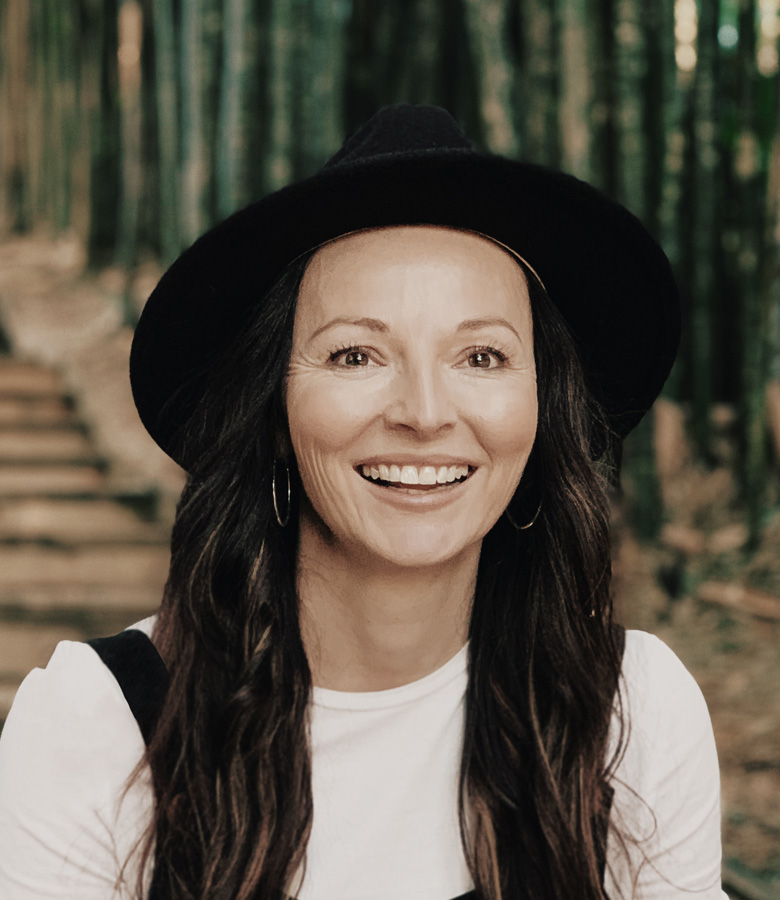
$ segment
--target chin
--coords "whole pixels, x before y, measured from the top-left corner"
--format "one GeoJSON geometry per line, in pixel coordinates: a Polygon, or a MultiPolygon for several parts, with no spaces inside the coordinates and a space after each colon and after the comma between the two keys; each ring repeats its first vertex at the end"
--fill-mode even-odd
{"type": "Polygon", "coordinates": [[[368,563],[370,559],[383,562],[390,567],[420,569],[443,565],[456,560],[463,555],[474,551],[478,553],[482,541],[474,539],[455,541],[451,534],[423,535],[408,531],[404,534],[399,535],[397,541],[388,536],[383,540],[363,544],[363,550],[360,554],[368,563]]]}

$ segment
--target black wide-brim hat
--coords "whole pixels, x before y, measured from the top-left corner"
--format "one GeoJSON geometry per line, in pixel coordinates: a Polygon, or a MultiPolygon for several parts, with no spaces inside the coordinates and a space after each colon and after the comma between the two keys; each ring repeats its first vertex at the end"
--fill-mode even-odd
{"type": "Polygon", "coordinates": [[[379,110],[315,175],[277,191],[239,211],[201,237],[173,263],[151,295],[137,325],[130,358],[131,385],[141,420],[158,445],[176,460],[175,435],[198,404],[208,377],[209,363],[228,347],[249,313],[292,260],[335,237],[366,228],[397,225],[433,224],[482,233],[512,248],[532,266],[573,332],[591,385],[617,436],[624,437],[652,405],[669,373],[679,344],[680,320],[678,293],[666,255],[636,217],[595,189],[573,177],[532,164],[476,152],[448,112],[438,107],[395,105],[379,110]]]}

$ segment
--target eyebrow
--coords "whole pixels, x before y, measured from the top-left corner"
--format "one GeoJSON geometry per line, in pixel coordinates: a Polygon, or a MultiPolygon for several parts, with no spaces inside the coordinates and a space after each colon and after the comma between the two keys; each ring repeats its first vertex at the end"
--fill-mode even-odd
{"type": "MultiPolygon", "coordinates": [[[[312,340],[325,331],[340,324],[346,324],[354,326],[363,327],[376,332],[385,333],[390,330],[388,325],[381,320],[369,317],[355,318],[341,316],[333,319],[313,332],[308,340],[312,340]]],[[[497,326],[509,329],[518,339],[522,344],[522,340],[516,329],[505,319],[501,317],[483,317],[481,318],[473,318],[462,321],[457,327],[456,332],[475,331],[485,327],[497,326]]]]}
{"type": "Polygon", "coordinates": [[[339,324],[346,324],[354,326],[364,327],[375,332],[388,332],[389,326],[381,320],[369,317],[355,318],[341,316],[333,319],[313,332],[309,339],[312,340],[325,331],[339,324]]]}
{"type": "Polygon", "coordinates": [[[517,331],[508,320],[501,317],[484,317],[482,318],[474,318],[465,320],[458,325],[457,332],[470,331],[475,331],[485,327],[495,326],[504,327],[511,331],[522,344],[522,339],[517,331]]]}

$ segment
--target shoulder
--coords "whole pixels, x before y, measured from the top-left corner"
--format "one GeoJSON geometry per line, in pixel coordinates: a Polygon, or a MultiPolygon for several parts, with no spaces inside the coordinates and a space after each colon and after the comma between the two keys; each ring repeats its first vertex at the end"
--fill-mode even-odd
{"type": "Polygon", "coordinates": [[[118,877],[117,860],[128,859],[149,815],[148,771],[126,795],[128,780],[144,756],[144,743],[136,721],[115,678],[94,650],[85,643],[65,641],[58,644],[46,667],[32,670],[19,688],[0,739],[0,844],[8,851],[0,857],[0,893],[3,897],[56,896],[94,900],[111,896],[118,877]]]}
{"type": "Polygon", "coordinates": [[[622,751],[612,779],[615,790],[612,819],[618,833],[627,838],[625,857],[614,853],[612,863],[618,882],[636,885],[643,900],[688,896],[691,892],[704,898],[720,898],[720,778],[713,732],[707,705],[698,684],[674,652],[660,639],[644,632],[627,631],[619,699],[614,722],[615,747],[618,733],[622,731],[622,751]]]}
{"type": "MultiPolygon", "coordinates": [[[[119,684],[95,651],[86,643],[62,641],[57,646],[46,667],[32,670],[19,687],[0,739],[0,784],[4,790],[13,788],[5,783],[15,771],[19,777],[12,779],[17,787],[24,781],[45,774],[54,782],[59,777],[69,776],[71,780],[81,769],[91,774],[90,784],[96,784],[100,773],[130,772],[144,753],[144,741],[119,684]]],[[[150,636],[154,623],[152,616],[132,626],[150,636]]]]}
{"type": "Polygon", "coordinates": [[[678,743],[687,735],[704,733],[711,736],[710,717],[704,697],[694,678],[674,652],[659,638],[646,632],[629,630],[626,634],[621,683],[622,698],[625,705],[624,713],[632,731],[636,730],[646,735],[655,735],[657,740],[672,734],[678,743]]]}
{"type": "Polygon", "coordinates": [[[20,768],[30,773],[33,763],[48,768],[53,778],[57,774],[73,776],[79,768],[92,765],[91,761],[98,759],[134,758],[133,767],[143,752],[143,740],[118,683],[93,649],[85,643],[65,641],[59,643],[45,668],[32,670],[20,685],[5,724],[0,742],[0,779],[10,769],[20,768]]]}

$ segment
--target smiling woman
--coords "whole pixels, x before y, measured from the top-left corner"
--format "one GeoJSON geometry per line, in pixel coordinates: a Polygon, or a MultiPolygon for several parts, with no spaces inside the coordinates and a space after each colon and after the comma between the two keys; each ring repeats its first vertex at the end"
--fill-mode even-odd
{"type": "Polygon", "coordinates": [[[144,309],[130,356],[137,410],[154,439],[190,473],[173,530],[171,570],[159,614],[93,646],[65,642],[20,688],[0,743],[0,895],[6,900],[53,896],[75,900],[240,900],[293,897],[303,900],[619,900],[721,900],[718,764],[706,707],[689,674],[661,641],[613,622],[607,498],[614,449],[653,403],[671,367],[679,335],[677,295],[666,258],[636,218],[589,187],[561,173],[475,152],[445,110],[397,105],[378,112],[317,174],[249,206],[201,238],[166,273],[144,309]]]}

